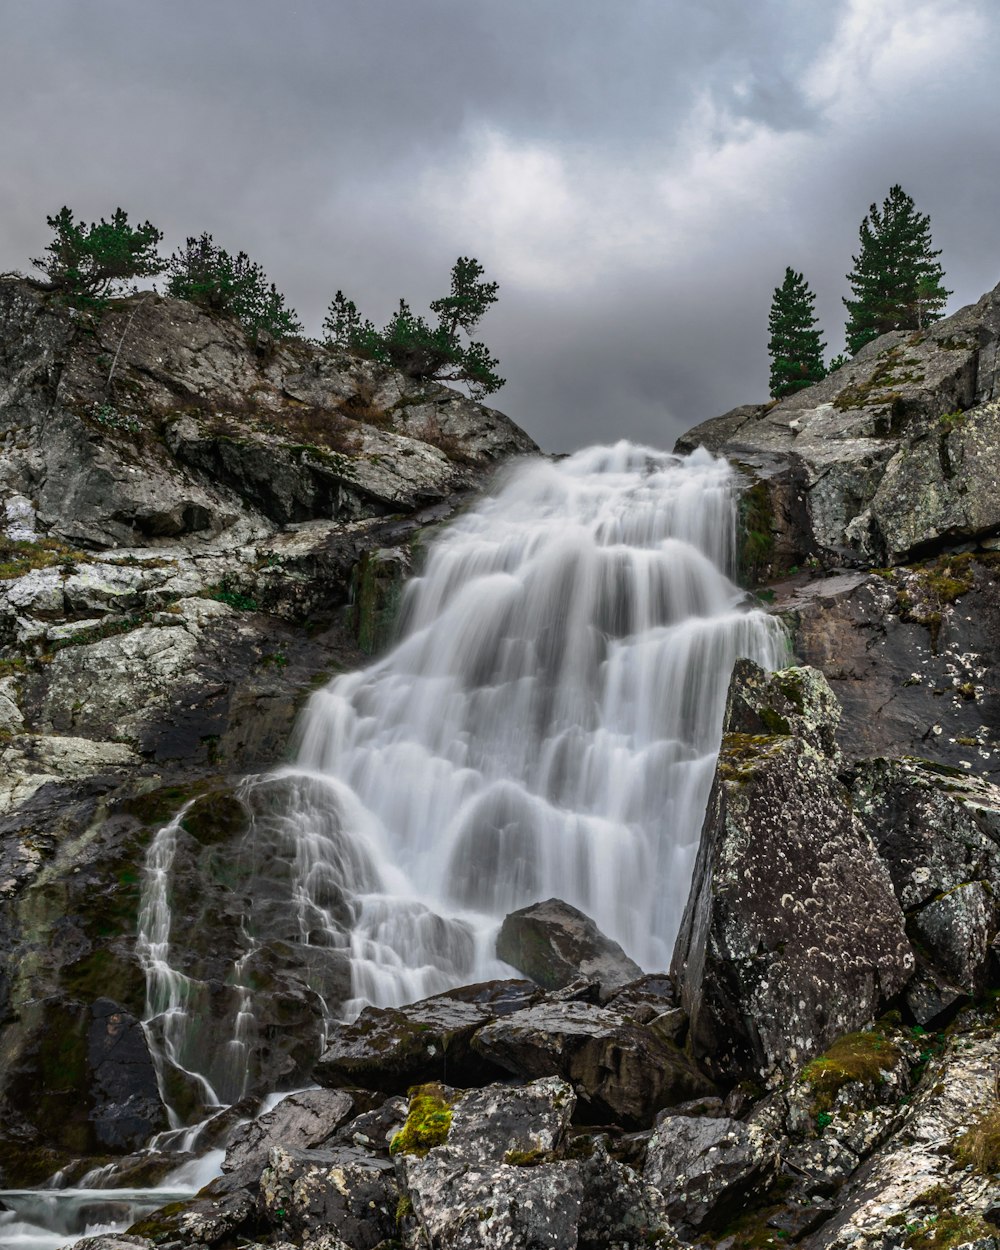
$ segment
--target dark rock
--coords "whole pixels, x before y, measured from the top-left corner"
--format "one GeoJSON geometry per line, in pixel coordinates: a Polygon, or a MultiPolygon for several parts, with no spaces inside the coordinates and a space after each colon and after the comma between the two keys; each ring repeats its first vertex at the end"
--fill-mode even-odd
{"type": "Polygon", "coordinates": [[[822,669],[843,708],[837,741],[847,759],[916,757],[976,774],[994,774],[1000,766],[1000,726],[992,709],[997,706],[1000,626],[1000,587],[993,553],[969,553],[877,573],[851,572],[777,588],[775,606],[790,627],[794,652],[804,663],[822,669]]]}
{"type": "Polygon", "coordinates": [[[355,1084],[389,1093],[405,1091],[410,1085],[433,1080],[445,1080],[467,1084],[481,1084],[495,1077],[497,1069],[484,1061],[469,1045],[474,1032],[493,1018],[489,1005],[479,1005],[445,994],[399,1009],[366,1008],[354,1022],[335,1026],[329,1033],[329,1045],[317,1064],[313,1075],[322,1084],[334,1087],[355,1084]]]}
{"type": "Polygon", "coordinates": [[[837,708],[826,681],[812,669],[790,669],[770,676],[743,659],[734,667],[723,741],[688,904],[675,950],[673,974],[690,1017],[689,1045],[714,1074],[733,1080],[792,1069],[838,1036],[870,1021],[913,974],[914,959],[887,871],[853,811],[849,793],[839,778],[833,740],[837,708]]]}
{"type": "Polygon", "coordinates": [[[663,1193],[670,1218],[680,1233],[696,1233],[723,1225],[741,1210],[749,1193],[756,1188],[764,1188],[778,1173],[778,1145],[758,1128],[725,1118],[669,1116],[660,1120],[648,1147],[644,1175],[645,1179],[663,1193]]]}
{"type": "Polygon", "coordinates": [[[145,1144],[154,1133],[168,1127],[167,1116],[160,1098],[155,1070],[144,1031],[140,1022],[109,999],[98,999],[91,1008],[92,1022],[88,1031],[88,1063],[91,1073],[91,1118],[96,1143],[101,1147],[117,1151],[136,1149],[145,1144]]]}
{"type": "Polygon", "coordinates": [[[271,1145],[280,1145],[291,1148],[304,1149],[319,1145],[332,1135],[347,1118],[353,1108],[353,1100],[343,1091],[308,1090],[289,1095],[270,1112],[237,1128],[231,1136],[223,1165],[224,1171],[233,1171],[252,1165],[264,1168],[271,1145]]]}
{"type": "Polygon", "coordinates": [[[583,1003],[559,1003],[547,1002],[485,1025],[472,1039],[472,1047],[482,1057],[521,1077],[529,1079],[557,1075],[572,1083],[580,1101],[576,1113],[581,1123],[599,1123],[610,1120],[627,1128],[649,1127],[657,1111],[668,1105],[713,1092],[711,1084],[685,1055],[645,1027],[633,1024],[610,1008],[583,1003]]]}
{"type": "Polygon", "coordinates": [[[639,1023],[646,1023],[675,1009],[678,1003],[675,987],[667,974],[648,974],[628,984],[607,1000],[607,1004],[639,1023]]]}
{"type": "Polygon", "coordinates": [[[625,953],[619,945],[603,935],[592,920],[577,909],[557,899],[550,899],[509,914],[504,920],[497,938],[497,957],[510,964],[546,989],[561,989],[580,976],[600,983],[602,998],[607,998],[642,975],[642,970],[625,953]]]}
{"type": "Polygon", "coordinates": [[[180,1204],[174,1203],[143,1217],[127,1230],[130,1235],[148,1238],[158,1245],[175,1238],[185,1247],[200,1243],[210,1248],[251,1233],[256,1226],[258,1215],[256,1198],[247,1188],[231,1186],[224,1177],[211,1182],[194,1199],[180,1204]]]}
{"type": "Polygon", "coordinates": [[[330,1145],[354,1145],[370,1151],[383,1151],[388,1156],[390,1141],[406,1121],[408,1109],[407,1098],[395,1096],[387,1099],[379,1106],[356,1117],[341,1127],[330,1140],[330,1145]]]}
{"type": "Polygon", "coordinates": [[[285,1237],[301,1238],[305,1234],[330,1228],[353,1250],[373,1250],[379,1243],[395,1234],[397,1204],[400,1197],[391,1161],[356,1148],[344,1147],[304,1151],[274,1145],[260,1182],[262,1209],[271,1226],[285,1237]]]}

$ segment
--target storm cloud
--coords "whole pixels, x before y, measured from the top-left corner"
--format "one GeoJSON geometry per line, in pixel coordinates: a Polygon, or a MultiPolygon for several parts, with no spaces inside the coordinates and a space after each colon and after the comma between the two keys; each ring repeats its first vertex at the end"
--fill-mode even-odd
{"type": "Polygon", "coordinates": [[[26,269],[48,240],[45,217],[65,203],[90,220],[121,206],[163,229],[169,249],[202,230],[259,260],[315,335],[333,291],[342,287],[374,321],[385,321],[401,294],[419,307],[444,291],[456,255],[475,254],[502,291],[481,329],[509,383],[493,400],[550,450],[627,436],[667,447],[683,428],[729,407],[767,397],[767,306],[787,264],[803,271],[812,285],[831,354],[842,347],[844,281],[867,206],[899,181],[930,219],[956,309],[1000,280],[1000,132],[996,119],[1000,18],[989,0],[760,0],[602,0],[151,0],[41,0],[0,7],[0,269],[26,269]]]}

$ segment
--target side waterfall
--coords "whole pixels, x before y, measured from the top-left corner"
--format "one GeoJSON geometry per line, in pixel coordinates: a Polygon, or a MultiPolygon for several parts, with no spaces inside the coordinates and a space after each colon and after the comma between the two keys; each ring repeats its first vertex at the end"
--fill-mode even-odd
{"type": "MultiPolygon", "coordinates": [[[[497,491],[449,525],[429,550],[424,571],[406,590],[399,644],[368,669],[337,678],[308,703],[297,764],[246,784],[257,858],[275,872],[247,920],[279,911],[311,963],[339,959],[341,999],[324,998],[331,1014],[355,1014],[364,1004],[395,1005],[459,984],[507,973],[492,951],[496,929],[507,911],[556,895],[585,911],[645,968],[667,967],[687,893],[720,739],[728,678],[737,656],[778,668],[787,654],[780,622],[752,607],[732,579],[737,509],[731,468],[702,451],[685,459],[624,443],[582,451],[561,461],[532,460],[513,467],[497,491]]],[[[172,835],[163,833],[148,866],[142,937],[152,1002],[168,1050],[192,1067],[181,1033],[190,986],[171,972],[165,886],[172,835]]],[[[239,969],[246,952],[234,953],[230,982],[247,1016],[239,969]]],[[[212,1085],[226,1101],[241,1091],[220,1087],[213,1073],[212,1085]]]]}

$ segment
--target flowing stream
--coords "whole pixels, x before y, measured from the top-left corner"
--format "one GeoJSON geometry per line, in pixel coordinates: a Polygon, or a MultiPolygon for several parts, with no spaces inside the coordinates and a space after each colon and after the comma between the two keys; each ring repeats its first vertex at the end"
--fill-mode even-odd
{"type": "Polygon", "coordinates": [[[788,646],[780,623],[751,604],[732,579],[736,528],[735,478],[728,464],[702,451],[685,458],[624,443],[584,450],[559,461],[529,460],[511,467],[494,492],[450,524],[431,544],[422,574],[406,586],[398,645],[367,669],[338,677],[312,697],[302,720],[296,764],[246,782],[243,797],[254,818],[244,848],[262,882],[227,979],[231,1002],[228,1046],[211,1051],[199,1038],[198,984],[173,959],[169,885],[178,821],[160,831],[149,853],[138,944],[147,971],[149,1030],[162,1071],[170,1065],[199,1087],[205,1106],[229,1103],[243,1095],[254,1034],[254,995],[244,970],[261,945],[259,918],[279,914],[311,972],[329,1018],[351,1016],[367,1004],[395,1006],[456,985],[511,973],[492,950],[504,914],[540,899],[557,896],[585,911],[645,969],[666,969],[684,906],[718,750],[729,675],[736,657],[746,656],[771,669],[784,663],[788,646]]]}

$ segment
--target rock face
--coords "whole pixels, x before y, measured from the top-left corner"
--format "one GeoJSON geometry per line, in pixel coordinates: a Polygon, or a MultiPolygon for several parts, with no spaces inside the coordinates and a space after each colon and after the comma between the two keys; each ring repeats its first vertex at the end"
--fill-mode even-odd
{"type": "Polygon", "coordinates": [[[641,977],[641,969],[625,953],[620,946],[602,934],[592,920],[577,909],[558,899],[551,899],[516,911],[505,918],[497,938],[497,956],[548,990],[563,988],[580,976],[598,982],[602,999],[610,998],[617,990],[641,977]]]}
{"type": "MultiPolygon", "coordinates": [[[[999,287],[978,302],[920,332],[891,332],[865,346],[858,355],[819,383],[770,406],[745,407],[694,428],[681,439],[680,449],[702,445],[738,461],[748,456],[773,455],[803,471],[804,500],[815,550],[836,563],[899,564],[968,540],[1000,534],[1000,503],[993,488],[998,468],[1000,296],[999,287]]],[[[777,500],[765,536],[789,531],[777,500]]],[[[772,575],[789,566],[776,559],[769,564],[772,575]]],[[[800,544],[800,555],[809,555],[809,544],[800,544]]]]}
{"type": "MultiPolygon", "coordinates": [[[[204,1023],[206,1051],[224,1055],[240,1008],[231,968],[241,958],[262,1012],[249,1059],[251,1094],[305,1082],[320,1049],[324,1014],[350,995],[343,958],[334,949],[302,948],[295,922],[277,901],[273,873],[259,873],[239,848],[275,796],[261,789],[246,804],[233,793],[243,775],[281,760],[308,689],[388,641],[413,537],[450,516],[504,459],[536,448],[507,418],[437,384],[416,384],[391,369],[301,342],[256,346],[234,322],[149,293],[114,302],[101,315],[68,310],[23,280],[0,280],[0,801],[0,1183],[36,1183],[74,1156],[132,1150],[165,1121],[136,1021],[145,1011],[144,975],[134,946],[142,863],[156,830],[194,799],[172,863],[177,918],[172,945],[204,1023]],[[97,1010],[125,1024],[113,1058],[95,1064],[88,1040],[97,1010]],[[263,898],[251,940],[241,920],[247,896],[263,898]]],[[[175,1074],[169,1096],[184,1114],[197,1114],[201,1095],[175,1074]]]]}
{"type": "Polygon", "coordinates": [[[673,970],[690,1023],[690,1047],[719,1076],[769,1077],[777,1069],[787,1072],[841,1034],[868,1022],[908,981],[916,964],[889,873],[853,809],[848,789],[837,775],[839,759],[834,740],[836,705],[827,683],[812,669],[789,669],[769,676],[748,661],[738,661],[732,681],[715,784],[709,802],[691,893],[675,951],[673,970]]]}

